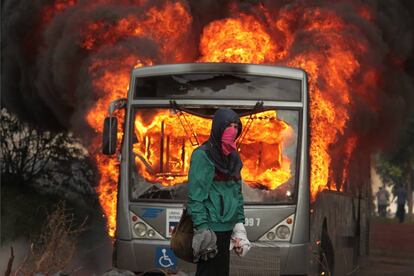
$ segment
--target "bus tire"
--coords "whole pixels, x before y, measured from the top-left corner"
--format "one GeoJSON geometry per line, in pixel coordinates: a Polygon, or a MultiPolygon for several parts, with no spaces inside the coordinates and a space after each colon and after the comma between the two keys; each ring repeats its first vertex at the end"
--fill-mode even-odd
{"type": "Polygon", "coordinates": [[[326,219],[324,219],[322,230],[320,243],[319,258],[319,275],[333,275],[335,266],[335,254],[331,239],[328,232],[327,226],[326,219]]]}
{"type": "Polygon", "coordinates": [[[113,246],[112,259],[112,267],[117,267],[117,243],[116,239],[113,246]]]}

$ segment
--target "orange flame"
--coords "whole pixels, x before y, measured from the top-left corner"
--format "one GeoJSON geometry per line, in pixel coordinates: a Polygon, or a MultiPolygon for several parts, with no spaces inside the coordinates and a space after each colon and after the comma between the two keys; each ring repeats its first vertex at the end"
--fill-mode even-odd
{"type": "MultiPolygon", "coordinates": [[[[319,191],[327,188],[329,175],[331,159],[329,152],[329,147],[335,143],[340,135],[344,133],[345,128],[349,119],[350,91],[349,82],[360,67],[356,54],[348,49],[347,42],[345,38],[337,34],[337,28],[343,28],[344,24],[341,19],[336,16],[332,13],[324,12],[318,9],[308,10],[303,17],[308,21],[307,30],[316,29],[321,30],[316,37],[320,40],[314,43],[327,43],[331,46],[324,51],[316,52],[310,52],[306,54],[298,56],[288,62],[288,65],[303,68],[308,72],[309,76],[311,127],[311,142],[310,146],[311,164],[311,196],[314,199],[319,191]],[[325,85],[320,85],[323,80],[325,85]]],[[[363,50],[363,45],[355,45],[363,50]]]]}
{"type": "MultiPolygon", "coordinates": [[[[212,22],[203,29],[199,45],[200,56],[197,62],[217,62],[270,63],[302,68],[307,71],[309,77],[311,142],[310,146],[311,164],[311,195],[314,200],[318,191],[329,188],[328,183],[332,174],[330,150],[344,134],[350,119],[349,111],[352,107],[351,91],[355,90],[371,104],[370,107],[375,111],[375,98],[367,92],[379,78],[375,70],[364,68],[367,73],[362,77],[359,85],[350,86],[355,76],[361,73],[360,59],[367,51],[367,42],[362,38],[357,41],[345,33],[355,32],[355,27],[346,23],[332,11],[315,7],[301,8],[297,5],[290,5],[277,11],[269,11],[262,5],[258,5],[248,14],[238,11],[237,5],[234,1],[231,5],[231,17],[212,22]],[[307,44],[306,50],[297,50],[296,46],[302,47],[307,44]],[[349,32],[339,32],[345,29],[349,32]],[[299,26],[301,31],[297,32],[299,26]]],[[[108,22],[100,20],[86,24],[82,30],[79,45],[86,53],[93,54],[88,69],[97,103],[87,112],[86,120],[95,131],[97,137],[90,147],[90,152],[94,154],[101,174],[98,190],[101,206],[108,220],[109,235],[114,236],[116,207],[116,185],[118,177],[118,161],[99,154],[100,138],[102,131],[102,124],[110,102],[118,98],[125,98],[131,68],[159,63],[167,63],[180,62],[193,59],[186,50],[187,36],[191,29],[192,20],[186,2],[178,0],[151,7],[145,12],[108,22]],[[148,39],[158,46],[158,54],[152,54],[127,51],[116,43],[130,37],[148,39]],[[102,54],[107,48],[116,49],[120,55],[106,55],[102,54]]],[[[277,162],[271,166],[274,170],[256,172],[255,165],[250,163],[247,148],[241,153],[246,155],[245,162],[244,178],[262,182],[272,188],[288,176],[290,161],[280,155],[277,162]]],[[[56,0],[54,6],[46,7],[43,14],[44,22],[49,22],[54,15],[76,4],[77,0],[56,0]]],[[[342,184],[347,175],[347,166],[358,141],[358,137],[348,139],[342,151],[347,161],[342,172],[342,184]]],[[[175,173],[187,170],[188,155],[182,164],[177,160],[170,160],[168,169],[175,173]]],[[[370,20],[374,17],[366,6],[356,8],[359,15],[366,20],[370,20]]],[[[148,152],[137,146],[133,151],[150,159],[148,152]]],[[[145,133],[153,131],[153,127],[142,125],[148,130],[141,129],[136,132],[145,137],[145,133]]],[[[283,133],[291,128],[280,123],[278,132],[283,133]]],[[[169,116],[160,112],[157,116],[169,122],[169,116]]],[[[280,145],[284,135],[278,137],[266,137],[277,139],[274,143],[280,145]]],[[[144,5],[145,0],[136,0],[137,5],[144,5]]],[[[163,183],[172,183],[176,181],[166,179],[163,183]]],[[[147,180],[155,175],[146,175],[147,180]]],[[[264,135],[264,131],[254,135],[264,135]]],[[[195,128],[203,124],[194,124],[195,128]]],[[[191,118],[196,122],[199,118],[191,118]]]]}
{"type": "MultiPolygon", "coordinates": [[[[314,200],[319,191],[329,188],[328,183],[331,167],[331,158],[329,154],[329,149],[343,133],[349,119],[348,113],[351,104],[350,95],[350,81],[361,68],[357,57],[366,51],[366,45],[359,41],[353,41],[352,51],[345,37],[339,34],[337,30],[345,28],[346,24],[336,14],[331,11],[315,8],[307,10],[302,16],[305,23],[302,30],[318,33],[312,37],[314,46],[329,45],[329,47],[320,47],[320,51],[309,51],[303,54],[290,56],[282,49],[288,49],[294,41],[291,24],[295,20],[294,11],[282,10],[277,20],[270,22],[283,36],[284,45],[279,47],[281,51],[274,53],[276,45],[265,31],[260,22],[251,17],[241,14],[236,18],[215,21],[205,28],[201,42],[201,61],[262,63],[267,62],[276,62],[290,66],[302,68],[309,74],[309,79],[311,119],[311,142],[310,146],[311,164],[311,196],[314,200]]],[[[348,146],[346,156],[350,157],[355,146],[348,146]]]]}
{"type": "MultiPolygon", "coordinates": [[[[211,127],[211,120],[184,113],[184,115],[173,114],[168,110],[151,110],[152,120],[144,119],[149,115],[145,112],[137,113],[135,123],[135,131],[138,143],[134,144],[133,149],[135,160],[139,173],[147,182],[157,182],[167,186],[186,182],[191,154],[198,144],[192,144],[184,127],[180,128],[182,122],[179,116],[185,116],[187,121],[191,123],[191,128],[197,136],[198,141],[203,142],[208,139],[211,127]]],[[[254,187],[258,186],[268,189],[274,189],[288,180],[291,176],[291,162],[288,157],[282,154],[282,143],[291,137],[292,128],[283,121],[277,118],[277,111],[266,111],[253,115],[251,118],[253,127],[247,132],[240,149],[240,154],[244,164],[242,175],[245,182],[254,187]]],[[[250,116],[241,117],[242,124],[246,125],[250,116]]]]}
{"type": "MultiPolygon", "coordinates": [[[[101,21],[90,23],[83,32],[84,39],[80,46],[85,49],[90,50],[94,50],[102,45],[110,45],[115,43],[119,40],[126,37],[141,37],[157,41],[161,48],[161,56],[158,58],[171,59],[176,62],[184,60],[184,54],[178,51],[170,58],[168,53],[171,52],[170,46],[174,45],[178,46],[182,44],[181,40],[180,32],[189,28],[190,24],[192,23],[192,19],[184,5],[180,2],[172,3],[168,2],[160,9],[153,7],[146,12],[144,18],[138,18],[134,16],[130,16],[122,18],[112,25],[101,21]]],[[[132,67],[133,63],[125,63],[132,67]]]]}
{"type": "Polygon", "coordinates": [[[352,154],[356,146],[358,140],[357,136],[353,135],[351,136],[350,136],[345,146],[345,154],[343,163],[342,180],[341,187],[342,189],[345,185],[345,181],[347,180],[348,176],[348,172],[350,160],[352,154]]]}
{"type": "MultiPolygon", "coordinates": [[[[160,49],[166,60],[169,54],[167,46],[180,44],[180,29],[189,29],[192,20],[183,4],[179,2],[173,3],[168,2],[159,9],[155,7],[151,8],[141,20],[132,16],[123,18],[114,24],[110,25],[100,22],[90,23],[83,32],[84,39],[79,46],[89,51],[97,51],[103,45],[113,44],[118,40],[126,36],[151,38],[158,41],[164,46],[160,49]]],[[[89,74],[93,80],[94,91],[98,93],[96,97],[96,104],[88,112],[86,119],[89,125],[95,130],[98,137],[103,133],[103,121],[107,113],[110,102],[118,98],[124,98],[128,87],[131,67],[138,67],[152,65],[153,61],[148,58],[142,58],[138,55],[116,56],[105,59],[92,60],[89,70],[89,74]]],[[[115,233],[116,219],[116,205],[118,173],[118,161],[114,158],[108,158],[99,153],[100,137],[93,144],[90,151],[95,153],[95,159],[101,175],[97,190],[100,202],[108,221],[109,235],[113,237],[115,233]]],[[[170,57],[174,60],[182,60],[184,56],[181,51],[177,51],[170,57]]],[[[122,120],[119,124],[119,137],[122,137],[122,120]]]]}
{"type": "Polygon", "coordinates": [[[252,16],[241,14],[239,18],[231,18],[220,21],[214,21],[205,27],[200,41],[201,62],[227,62],[256,63],[273,62],[276,58],[275,52],[276,50],[275,44],[269,34],[265,31],[263,26],[256,20],[252,16]]]}

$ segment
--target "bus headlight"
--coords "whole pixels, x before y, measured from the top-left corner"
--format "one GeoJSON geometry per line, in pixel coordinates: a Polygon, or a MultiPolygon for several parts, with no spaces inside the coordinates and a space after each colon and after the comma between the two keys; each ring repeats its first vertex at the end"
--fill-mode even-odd
{"type": "Polygon", "coordinates": [[[134,225],[134,229],[136,233],[139,237],[143,237],[145,236],[147,232],[147,228],[145,224],[141,222],[139,222],[134,225]]]}
{"type": "Polygon", "coordinates": [[[282,241],[284,242],[290,240],[292,233],[295,214],[291,214],[291,215],[287,217],[282,220],[261,236],[258,240],[258,241],[269,242],[269,241],[273,241],[277,242],[282,241]]]}
{"type": "Polygon", "coordinates": [[[280,239],[285,240],[289,238],[290,232],[290,228],[285,225],[280,225],[280,226],[276,228],[276,236],[280,239]]]}
{"type": "Polygon", "coordinates": [[[149,238],[153,238],[155,235],[155,231],[151,229],[149,229],[147,233],[147,235],[149,238]]]}
{"type": "Polygon", "coordinates": [[[159,233],[149,224],[147,223],[134,213],[130,211],[130,226],[131,228],[132,238],[144,239],[159,240],[165,240],[165,238],[159,233]]]}
{"type": "Polygon", "coordinates": [[[268,240],[274,240],[275,238],[275,233],[273,232],[268,232],[266,235],[266,236],[268,240]]]}

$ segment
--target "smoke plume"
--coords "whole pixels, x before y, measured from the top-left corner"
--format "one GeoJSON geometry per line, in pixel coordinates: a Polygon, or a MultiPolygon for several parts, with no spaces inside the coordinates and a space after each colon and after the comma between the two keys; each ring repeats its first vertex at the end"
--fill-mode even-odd
{"type": "MultiPolygon", "coordinates": [[[[328,177],[338,186],[343,185],[352,162],[353,151],[366,156],[393,143],[405,130],[408,118],[412,117],[414,66],[414,3],[409,0],[377,0],[247,1],[125,0],[121,1],[107,0],[90,1],[82,0],[5,0],[2,4],[2,105],[31,123],[54,129],[70,129],[82,134],[102,131],[102,119],[111,100],[126,96],[129,72],[135,66],[211,60],[209,47],[232,38],[228,32],[220,40],[212,38],[228,26],[237,23],[246,33],[262,35],[263,41],[273,41],[268,51],[261,55],[255,47],[251,53],[263,63],[304,68],[309,74],[311,102],[312,135],[311,156],[313,163],[311,182],[325,181],[328,177]],[[318,161],[312,151],[319,151],[324,161],[318,161]]],[[[97,142],[88,148],[97,153],[97,142]]],[[[231,57],[221,57],[218,61],[228,61],[231,57]]],[[[102,176],[103,182],[113,181],[102,176]]],[[[111,192],[100,190],[102,194],[111,192]]]]}

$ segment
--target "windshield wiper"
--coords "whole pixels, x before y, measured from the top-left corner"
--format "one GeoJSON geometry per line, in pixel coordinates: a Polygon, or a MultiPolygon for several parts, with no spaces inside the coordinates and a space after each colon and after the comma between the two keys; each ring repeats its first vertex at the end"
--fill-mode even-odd
{"type": "MultiPolygon", "coordinates": [[[[170,101],[170,106],[178,116],[180,122],[192,146],[200,146],[197,135],[194,131],[191,125],[188,121],[185,115],[184,111],[197,116],[206,117],[201,114],[197,114],[196,112],[187,110],[185,108],[181,107],[174,101],[170,101]]],[[[258,101],[255,105],[252,110],[247,113],[250,115],[245,127],[244,127],[237,144],[237,148],[239,148],[246,136],[253,122],[253,116],[257,113],[262,110],[264,105],[263,101],[258,101]]],[[[241,117],[244,115],[242,114],[239,116],[241,117]]]]}
{"type": "Polygon", "coordinates": [[[197,135],[194,131],[191,125],[188,121],[185,115],[186,114],[182,112],[182,110],[175,101],[170,101],[170,106],[178,116],[180,123],[184,130],[188,139],[193,147],[201,145],[200,144],[197,135]]]}
{"type": "Polygon", "coordinates": [[[244,127],[239,139],[238,140],[237,145],[237,149],[239,149],[249,130],[253,122],[253,115],[257,113],[261,110],[263,109],[263,101],[257,101],[255,105],[250,113],[250,115],[248,119],[245,127],[244,127]]]}

